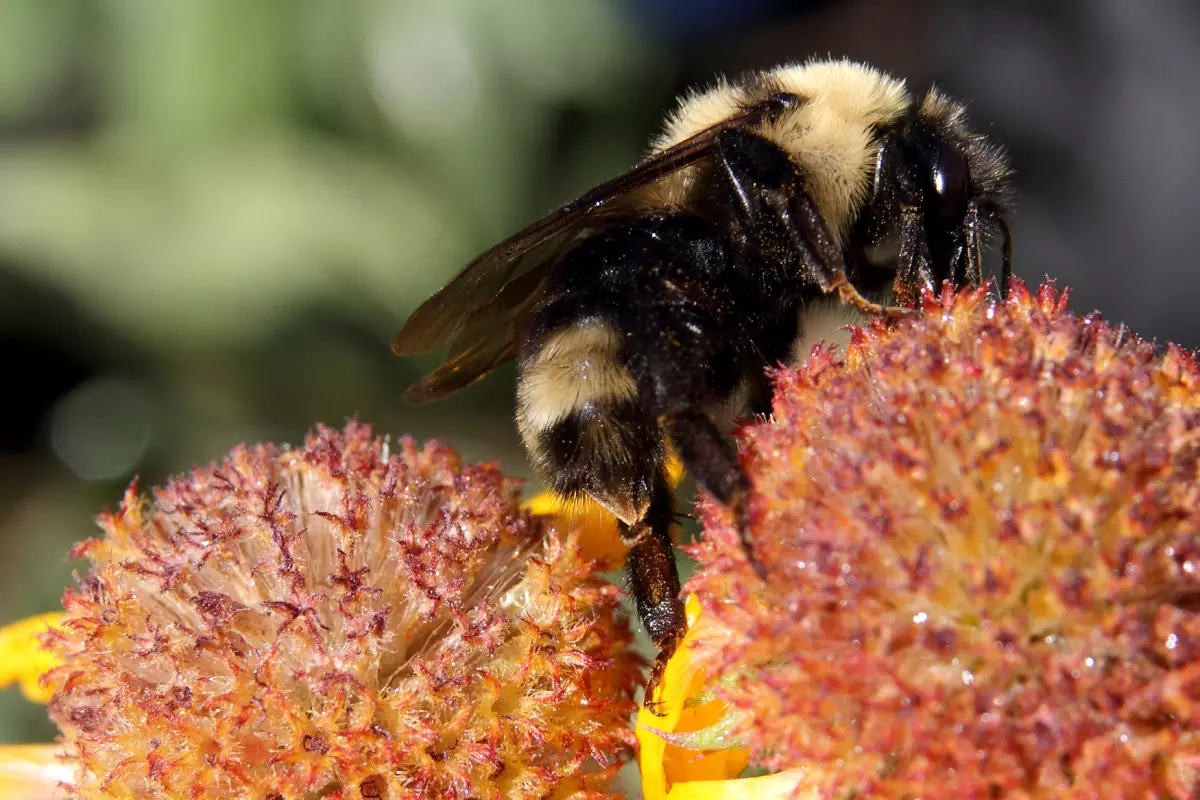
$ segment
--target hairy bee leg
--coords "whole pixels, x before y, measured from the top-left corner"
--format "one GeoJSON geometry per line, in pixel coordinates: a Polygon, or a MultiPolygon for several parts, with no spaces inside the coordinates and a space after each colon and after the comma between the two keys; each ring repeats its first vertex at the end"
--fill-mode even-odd
{"type": "MultiPolygon", "coordinates": [[[[978,206],[975,202],[971,202],[968,207],[967,216],[962,235],[963,245],[963,261],[964,267],[962,279],[971,284],[978,285],[983,284],[982,259],[979,232],[979,215],[978,206]]],[[[959,281],[959,276],[955,274],[955,280],[959,281]]]]}
{"type": "Polygon", "coordinates": [[[839,252],[819,210],[807,192],[798,189],[792,199],[788,220],[795,226],[795,242],[802,256],[806,256],[814,278],[820,289],[827,294],[836,292],[842,302],[865,314],[898,318],[906,316],[911,310],[901,306],[885,306],[865,299],[849,281],[839,252]]]}
{"type": "Polygon", "coordinates": [[[879,305],[864,298],[849,281],[841,251],[795,165],[777,145],[744,130],[732,129],[718,134],[714,139],[714,160],[721,169],[721,178],[734,202],[735,215],[747,230],[765,229],[770,231],[760,246],[771,249],[770,235],[787,238],[800,257],[801,265],[825,294],[836,292],[841,300],[866,314],[899,317],[908,313],[907,309],[879,305]]]}
{"type": "Polygon", "coordinates": [[[670,533],[674,518],[673,499],[665,477],[659,477],[647,512],[641,520],[631,525],[619,522],[619,529],[623,539],[632,546],[627,558],[627,569],[638,614],[658,652],[652,666],[645,689],[644,705],[657,714],[652,697],[662,677],[666,664],[675,651],[686,632],[686,618],[681,593],[681,586],[670,533]]]}
{"type": "Polygon", "coordinates": [[[904,206],[900,213],[900,249],[897,274],[894,284],[896,297],[901,305],[912,305],[917,301],[922,287],[934,288],[931,258],[920,209],[912,206],[904,206]]]}
{"type": "Polygon", "coordinates": [[[1011,231],[1007,222],[999,213],[992,213],[992,221],[999,226],[1003,237],[1002,262],[1002,268],[1000,286],[1001,298],[1006,300],[1013,275],[1012,262],[1012,256],[1013,252],[1011,231]]]}
{"type": "Polygon", "coordinates": [[[910,309],[900,306],[886,306],[867,300],[851,284],[844,276],[836,279],[832,286],[820,286],[826,294],[837,291],[840,301],[867,315],[884,316],[895,319],[902,318],[910,313],[910,309]]]}
{"type": "Polygon", "coordinates": [[[668,415],[664,420],[664,427],[689,473],[700,485],[731,511],[738,529],[743,550],[749,562],[761,579],[765,577],[765,569],[754,553],[748,510],[749,482],[739,464],[732,441],[721,433],[712,420],[702,411],[691,409],[668,415]]]}

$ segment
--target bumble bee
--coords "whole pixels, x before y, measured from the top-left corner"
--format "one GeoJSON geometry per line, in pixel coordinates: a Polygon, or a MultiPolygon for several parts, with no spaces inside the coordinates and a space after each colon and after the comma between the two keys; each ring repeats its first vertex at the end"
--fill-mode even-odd
{"type": "Polygon", "coordinates": [[[686,627],[670,532],[675,513],[665,464],[673,451],[697,483],[736,515],[747,554],[755,565],[746,502],[749,486],[731,441],[719,423],[733,403],[741,414],[769,411],[768,369],[788,359],[826,297],[860,313],[900,313],[926,287],[982,283],[982,246],[998,231],[1004,238],[1001,292],[1011,271],[1011,240],[1006,222],[1010,173],[1004,151],[967,126],[963,107],[933,87],[915,101],[901,82],[868,66],[844,60],[815,60],[754,73],[683,98],[643,161],[479,255],[414,313],[392,343],[395,353],[406,356],[453,342],[446,361],[406,391],[410,402],[432,401],[463,389],[508,360],[517,359],[516,424],[539,473],[562,495],[587,495],[614,514],[629,548],[628,571],[638,613],[659,652],[646,689],[647,700],[686,627]],[[890,298],[886,307],[866,298],[890,298]]]}

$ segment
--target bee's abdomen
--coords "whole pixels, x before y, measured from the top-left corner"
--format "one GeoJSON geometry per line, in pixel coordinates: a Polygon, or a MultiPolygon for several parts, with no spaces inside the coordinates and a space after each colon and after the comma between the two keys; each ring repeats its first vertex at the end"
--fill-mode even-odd
{"type": "Polygon", "coordinates": [[[525,445],[542,475],[564,494],[587,492],[620,517],[637,518],[666,458],[661,419],[681,410],[723,401],[738,382],[741,368],[739,331],[724,240],[713,227],[694,217],[664,217],[641,220],[584,242],[567,255],[548,284],[526,331],[518,381],[517,423],[525,445]]]}
{"type": "Polygon", "coordinates": [[[631,508],[611,508],[620,516],[630,515],[650,487],[645,473],[654,474],[656,464],[661,458],[661,438],[654,420],[640,401],[634,378],[620,359],[620,333],[608,322],[592,317],[566,325],[546,335],[524,362],[518,382],[517,424],[527,451],[558,492],[569,495],[585,491],[600,500],[610,496],[609,505],[630,502],[631,508]]]}
{"type": "Polygon", "coordinates": [[[636,394],[636,385],[631,375],[619,359],[621,334],[608,322],[591,317],[569,325],[551,333],[538,343],[533,354],[523,365],[518,398],[521,424],[533,430],[546,431],[572,413],[591,406],[616,404],[633,399],[636,394]]]}

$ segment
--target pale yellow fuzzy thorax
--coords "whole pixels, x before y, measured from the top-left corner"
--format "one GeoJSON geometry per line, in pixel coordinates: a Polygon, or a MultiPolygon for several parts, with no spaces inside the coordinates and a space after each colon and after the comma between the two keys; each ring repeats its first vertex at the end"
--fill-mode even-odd
{"type": "MultiPolygon", "coordinates": [[[[721,82],[707,91],[687,96],[668,120],[663,134],[653,142],[653,153],[666,149],[778,92],[789,92],[802,98],[802,102],[771,123],[760,126],[756,131],[788,152],[804,177],[805,185],[839,242],[843,241],[868,195],[877,153],[872,127],[893,122],[906,112],[911,100],[903,83],[869,66],[846,60],[810,62],[784,66],[764,74],[763,79],[747,87],[721,82]]],[[[686,204],[696,170],[686,169],[668,178],[644,194],[645,202],[670,207],[686,204]]]]}

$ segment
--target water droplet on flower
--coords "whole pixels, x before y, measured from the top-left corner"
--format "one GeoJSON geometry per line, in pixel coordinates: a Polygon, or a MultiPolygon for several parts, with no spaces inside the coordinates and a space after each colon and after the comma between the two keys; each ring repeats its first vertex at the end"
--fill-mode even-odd
{"type": "Polygon", "coordinates": [[[928,617],[926,612],[919,612],[913,616],[913,622],[916,624],[923,624],[927,621],[928,617]]]}
{"type": "Polygon", "coordinates": [[[1176,634],[1172,633],[1167,637],[1166,642],[1166,648],[1169,650],[1174,650],[1177,646],[1178,640],[1176,634]]]}
{"type": "Polygon", "coordinates": [[[968,670],[964,670],[962,673],[962,680],[965,685],[972,685],[975,681],[975,677],[972,672],[968,670]]]}

